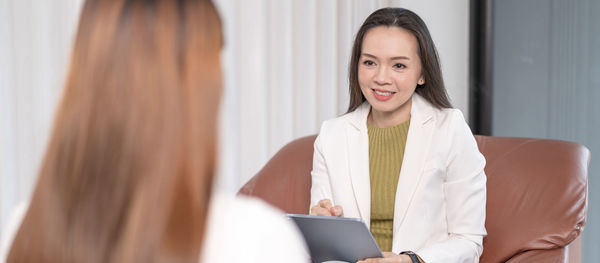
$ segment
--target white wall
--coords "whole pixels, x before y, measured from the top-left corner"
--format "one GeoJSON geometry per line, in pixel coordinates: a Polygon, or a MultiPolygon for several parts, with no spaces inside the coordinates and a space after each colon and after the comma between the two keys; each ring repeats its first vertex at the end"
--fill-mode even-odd
{"type": "MultiPolygon", "coordinates": [[[[225,25],[226,47],[223,53],[225,88],[221,114],[220,188],[234,194],[281,146],[297,137],[317,133],[321,122],[345,112],[348,98],[347,83],[347,68],[353,37],[363,20],[377,8],[390,5],[410,8],[422,16],[429,27],[440,53],[447,87],[455,106],[467,114],[468,32],[468,16],[469,8],[467,0],[451,1],[436,0],[408,1],[381,0],[373,1],[348,0],[329,1],[307,0],[217,0],[225,25]]],[[[47,140],[54,110],[60,95],[81,0],[42,1],[32,0],[0,0],[0,225],[4,224],[6,217],[15,205],[30,195],[47,140]]]]}
{"type": "Polygon", "coordinates": [[[399,6],[409,9],[420,15],[427,25],[433,38],[439,53],[442,66],[442,70],[446,86],[454,107],[460,109],[468,121],[468,99],[469,85],[468,81],[469,59],[469,0],[463,0],[446,1],[438,0],[421,0],[417,1],[403,0],[398,2],[399,6]]]}

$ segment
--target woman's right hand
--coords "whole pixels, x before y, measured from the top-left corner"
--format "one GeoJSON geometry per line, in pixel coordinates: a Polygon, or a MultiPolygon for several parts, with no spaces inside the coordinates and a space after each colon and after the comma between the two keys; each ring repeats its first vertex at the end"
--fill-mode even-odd
{"type": "Polygon", "coordinates": [[[319,201],[317,205],[313,206],[310,211],[310,215],[325,216],[329,216],[342,217],[343,215],[343,211],[342,207],[338,205],[334,206],[333,206],[331,201],[328,199],[323,199],[319,201]]]}

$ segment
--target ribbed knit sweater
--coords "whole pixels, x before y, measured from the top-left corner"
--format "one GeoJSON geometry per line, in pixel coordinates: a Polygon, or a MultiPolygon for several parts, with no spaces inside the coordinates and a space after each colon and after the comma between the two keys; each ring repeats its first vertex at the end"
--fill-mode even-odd
{"type": "Polygon", "coordinates": [[[382,251],[391,251],[393,235],[393,227],[394,207],[397,185],[403,158],[410,121],[407,121],[396,126],[385,128],[378,128],[368,124],[370,177],[371,195],[371,211],[370,230],[379,246],[382,251]]]}

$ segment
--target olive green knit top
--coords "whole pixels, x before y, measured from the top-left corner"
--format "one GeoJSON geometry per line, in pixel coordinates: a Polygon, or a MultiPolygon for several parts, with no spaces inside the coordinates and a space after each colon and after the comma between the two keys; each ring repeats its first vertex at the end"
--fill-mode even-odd
{"type": "Polygon", "coordinates": [[[370,177],[371,195],[371,211],[370,230],[379,246],[382,251],[391,251],[392,246],[393,230],[394,207],[397,185],[400,173],[410,122],[410,120],[396,126],[385,128],[378,128],[368,124],[370,177]]]}

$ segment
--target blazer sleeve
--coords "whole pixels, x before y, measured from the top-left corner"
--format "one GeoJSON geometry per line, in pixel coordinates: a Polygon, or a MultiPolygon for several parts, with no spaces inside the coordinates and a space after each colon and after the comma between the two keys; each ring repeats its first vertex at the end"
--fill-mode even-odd
{"type": "MultiPolygon", "coordinates": [[[[320,132],[316,139],[314,144],[313,163],[313,168],[311,172],[312,183],[311,190],[311,200],[309,210],[310,213],[310,207],[316,205],[320,200],[324,199],[328,199],[332,200],[332,191],[330,183],[329,174],[326,162],[324,157],[322,139],[324,135],[324,127],[322,127],[320,132]]],[[[322,125],[325,126],[325,123],[322,125]]]]}
{"type": "Polygon", "coordinates": [[[443,187],[446,205],[447,225],[449,238],[444,241],[427,246],[417,252],[427,263],[442,262],[478,262],[483,249],[482,242],[486,234],[485,225],[486,199],[486,177],[484,171],[485,159],[479,151],[475,140],[461,112],[453,109],[449,125],[448,140],[449,144],[448,157],[446,165],[446,176],[443,187]]]}

